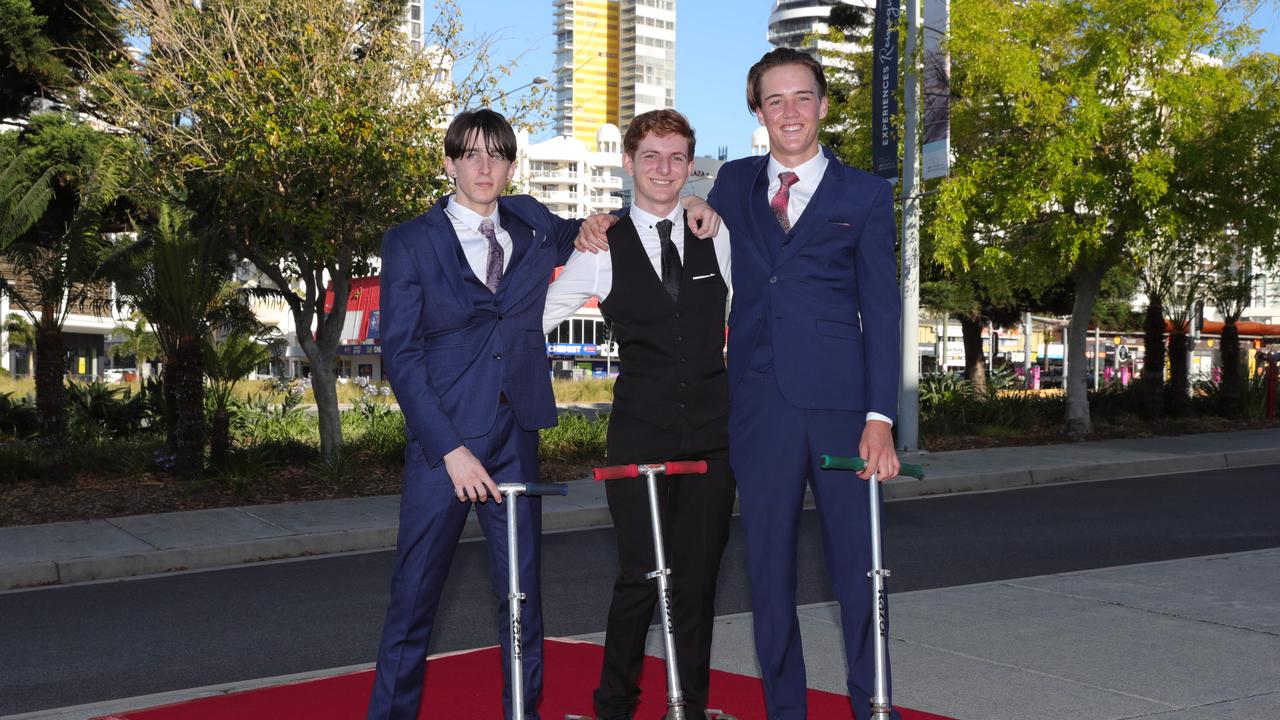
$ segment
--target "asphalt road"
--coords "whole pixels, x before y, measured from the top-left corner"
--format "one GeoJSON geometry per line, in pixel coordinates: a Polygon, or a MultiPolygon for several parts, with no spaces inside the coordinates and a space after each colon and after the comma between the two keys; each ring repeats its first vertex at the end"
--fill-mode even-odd
{"type": "MultiPolygon", "coordinates": [[[[0,594],[0,715],[369,662],[375,657],[393,556],[383,552],[276,563],[141,579],[0,594]]],[[[1187,474],[892,502],[885,511],[885,564],[893,569],[890,591],[899,592],[1118,565],[1280,546],[1280,465],[1204,474],[1187,474]]],[[[544,616],[548,636],[564,636],[603,630],[615,559],[610,529],[551,534],[544,537],[544,616]]],[[[481,541],[459,546],[433,640],[433,652],[495,644],[499,609],[488,588],[486,551],[481,541]]],[[[830,600],[816,515],[809,511],[801,530],[799,604],[830,600]]],[[[749,610],[741,533],[736,524],[722,570],[717,612],[723,614],[749,610]]]]}

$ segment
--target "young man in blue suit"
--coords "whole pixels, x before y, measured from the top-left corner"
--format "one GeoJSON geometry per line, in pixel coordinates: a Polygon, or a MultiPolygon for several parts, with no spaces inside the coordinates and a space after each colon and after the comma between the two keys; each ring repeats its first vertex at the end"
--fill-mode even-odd
{"type": "MultiPolygon", "coordinates": [[[[583,221],[562,220],[530,196],[501,196],[514,173],[517,146],[513,129],[499,113],[484,109],[460,113],[445,132],[445,166],[458,191],[441,199],[430,211],[388,231],[383,238],[381,280],[381,335],[385,368],[405,418],[406,446],[396,562],[368,714],[369,720],[415,720],[422,703],[424,664],[441,592],[464,524],[473,505],[488,543],[491,580],[494,596],[505,606],[508,591],[507,522],[497,484],[538,481],[538,430],[558,422],[541,324],[544,302],[553,269],[568,259],[583,221]]],[[[542,686],[542,625],[539,574],[541,498],[516,497],[520,546],[520,590],[526,596],[521,617],[526,719],[535,719],[542,686]]],[[[505,718],[511,720],[508,618],[503,612],[497,627],[502,650],[505,718]]],[[[719,224],[713,214],[700,214],[711,234],[719,224]]],[[[610,216],[592,216],[585,224],[612,222],[610,216]]]]}
{"type": "Polygon", "coordinates": [[[796,609],[796,538],[806,484],[812,486],[822,526],[826,564],[840,606],[848,669],[847,685],[855,713],[865,718],[873,688],[873,620],[868,576],[870,557],[866,487],[847,473],[823,471],[818,465],[820,454],[857,454],[869,462],[863,480],[877,472],[881,481],[896,477],[899,467],[890,429],[896,415],[900,370],[900,321],[892,189],[889,182],[847,166],[819,144],[817,135],[828,108],[823,68],[807,53],[778,48],[762,57],[748,72],[747,104],[770,135],[770,155],[732,161],[721,168],[708,199],[731,231],[734,294],[729,323],[730,452],[746,537],[756,645],[770,720],[806,719],[806,679],[796,609]]]}
{"type": "MultiPolygon", "coordinates": [[[[443,585],[465,521],[473,505],[489,545],[489,568],[494,596],[505,603],[507,592],[506,517],[497,483],[538,481],[538,429],[557,423],[541,326],[543,302],[553,269],[568,258],[581,221],[562,220],[529,196],[500,197],[513,175],[517,148],[513,129],[499,113],[484,109],[459,114],[445,136],[446,168],[458,191],[441,199],[429,212],[388,231],[383,239],[381,279],[382,345],[388,375],[406,420],[406,445],[397,557],[368,716],[369,720],[409,720],[418,718],[428,643],[443,585]]],[[[522,616],[525,704],[534,719],[542,683],[542,626],[539,577],[540,497],[517,497],[521,551],[520,586],[526,597],[522,616]]],[[[497,628],[503,652],[504,704],[507,719],[511,718],[507,622],[497,628]]]]}

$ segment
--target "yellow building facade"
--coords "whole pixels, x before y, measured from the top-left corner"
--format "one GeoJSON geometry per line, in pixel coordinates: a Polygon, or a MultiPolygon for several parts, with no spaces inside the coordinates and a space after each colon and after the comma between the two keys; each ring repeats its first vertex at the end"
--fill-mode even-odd
{"type": "Polygon", "coordinates": [[[556,120],[561,134],[579,139],[590,148],[595,149],[597,130],[606,123],[617,124],[619,115],[620,0],[556,0],[555,17],[557,32],[557,97],[556,120]]]}

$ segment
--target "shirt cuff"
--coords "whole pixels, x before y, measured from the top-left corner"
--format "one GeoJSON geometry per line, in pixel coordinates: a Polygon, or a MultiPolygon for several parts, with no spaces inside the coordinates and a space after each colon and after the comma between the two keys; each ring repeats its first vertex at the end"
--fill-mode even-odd
{"type": "Polygon", "coordinates": [[[893,425],[893,420],[886,416],[875,412],[868,412],[866,418],[867,421],[876,420],[882,421],[889,424],[891,428],[893,425]]]}

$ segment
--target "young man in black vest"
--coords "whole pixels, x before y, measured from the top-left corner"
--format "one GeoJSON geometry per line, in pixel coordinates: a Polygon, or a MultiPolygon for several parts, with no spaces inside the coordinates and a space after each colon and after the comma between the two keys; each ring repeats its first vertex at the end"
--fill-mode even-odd
{"type": "MultiPolygon", "coordinates": [[[[615,385],[607,444],[609,465],[706,459],[708,474],[659,478],[667,556],[673,572],[673,612],[681,682],[689,718],[702,718],[706,708],[716,579],[727,539],[735,489],[728,463],[728,396],[723,352],[726,302],[730,278],[728,233],[721,226],[712,243],[685,241],[693,236],[680,201],[681,191],[692,170],[694,133],[684,116],[670,109],[639,114],[630,124],[623,143],[625,170],[634,178],[634,205],[608,232],[610,253],[575,253],[549,291],[542,324],[547,333],[594,296],[611,322],[621,353],[621,373],[615,385]]],[[[620,572],[615,584],[607,625],[604,663],[594,701],[598,720],[631,719],[639,696],[637,679],[657,598],[656,583],[644,576],[655,568],[645,479],[611,480],[605,488],[617,538],[620,572]]]]}

